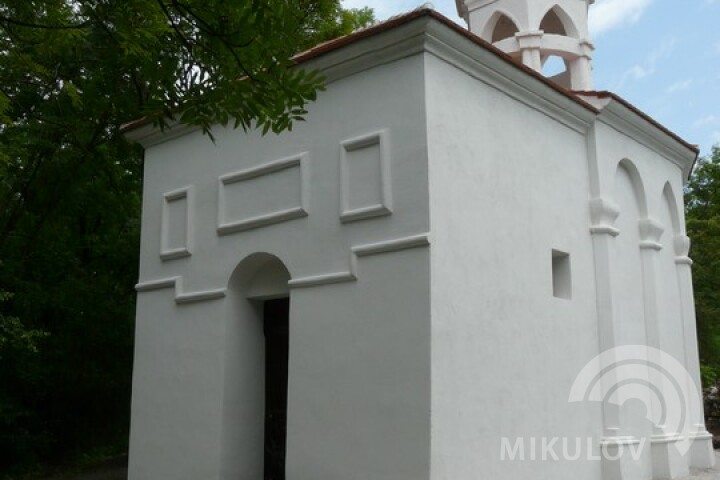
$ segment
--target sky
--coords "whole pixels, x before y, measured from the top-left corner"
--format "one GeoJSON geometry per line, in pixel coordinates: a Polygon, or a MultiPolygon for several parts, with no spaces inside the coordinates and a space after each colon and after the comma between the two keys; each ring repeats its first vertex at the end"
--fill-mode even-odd
{"type": "MultiPolygon", "coordinates": [[[[708,155],[713,144],[720,144],[720,0],[597,0],[590,10],[591,38],[596,48],[593,61],[595,90],[610,90],[618,94],[691,143],[700,145],[702,155],[708,155]]],[[[403,0],[342,0],[345,8],[372,7],[378,20],[409,11],[422,5],[423,1],[403,0]]],[[[454,0],[436,0],[431,3],[434,8],[459,24],[467,26],[457,14],[454,0]]]]}

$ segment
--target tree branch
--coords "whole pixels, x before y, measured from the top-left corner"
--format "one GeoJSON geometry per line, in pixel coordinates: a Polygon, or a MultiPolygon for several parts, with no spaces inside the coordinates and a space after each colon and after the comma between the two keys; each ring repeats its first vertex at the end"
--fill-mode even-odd
{"type": "Polygon", "coordinates": [[[0,20],[9,24],[26,28],[42,29],[51,30],[66,30],[83,29],[94,23],[90,20],[88,20],[79,24],[73,25],[54,25],[40,24],[20,21],[1,15],[0,16],[0,20]]]}

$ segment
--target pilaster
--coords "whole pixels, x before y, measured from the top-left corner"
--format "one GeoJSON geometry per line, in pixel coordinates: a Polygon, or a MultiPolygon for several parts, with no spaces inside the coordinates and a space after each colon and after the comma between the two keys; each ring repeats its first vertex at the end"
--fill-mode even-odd
{"type": "MultiPolygon", "coordinates": [[[[614,356],[613,350],[617,345],[617,332],[613,310],[611,249],[613,240],[621,233],[614,224],[620,213],[618,206],[606,198],[598,197],[590,201],[591,227],[595,266],[599,343],[599,351],[614,356]]],[[[631,447],[638,447],[640,440],[624,431],[620,407],[609,402],[603,402],[603,436],[601,440],[603,469],[603,479],[608,480],[631,480],[637,478],[641,471],[641,466],[631,455],[631,447]]],[[[619,383],[616,369],[609,369],[602,379],[604,391],[609,391],[619,383]]],[[[613,364],[617,364],[617,359],[613,358],[608,360],[613,364]]]]}
{"type": "MultiPolygon", "coordinates": [[[[702,399],[702,383],[701,383],[696,320],[692,282],[692,260],[688,257],[691,244],[690,238],[684,234],[675,236],[674,243],[677,269],[685,337],[686,366],[693,384],[688,386],[702,399]]],[[[689,458],[691,468],[712,468],[715,464],[715,457],[712,442],[712,435],[706,430],[702,401],[696,406],[691,406],[690,414],[692,419],[693,427],[689,437],[691,442],[689,458]]]]}
{"type": "MultiPolygon", "coordinates": [[[[689,473],[688,464],[678,447],[679,442],[684,441],[683,432],[673,431],[673,427],[659,422],[665,417],[660,399],[668,397],[673,391],[674,387],[657,367],[662,367],[664,371],[669,371],[669,367],[664,365],[665,356],[661,355],[654,359],[649,369],[650,384],[660,389],[659,398],[651,395],[652,415],[654,421],[651,439],[651,451],[653,478],[670,480],[686,477],[689,473]]],[[[662,352],[668,351],[668,346],[664,344],[660,332],[658,308],[658,294],[659,288],[657,274],[658,253],[664,248],[660,241],[665,228],[657,221],[648,217],[639,222],[641,265],[642,263],[645,321],[647,346],[662,352]]]]}

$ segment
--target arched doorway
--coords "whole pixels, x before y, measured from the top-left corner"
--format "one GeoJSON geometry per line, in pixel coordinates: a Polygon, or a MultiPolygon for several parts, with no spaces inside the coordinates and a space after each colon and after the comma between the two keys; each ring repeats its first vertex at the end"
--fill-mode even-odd
{"type": "Polygon", "coordinates": [[[250,478],[269,480],[285,480],[288,389],[288,370],[290,339],[289,321],[290,317],[289,272],[279,258],[267,253],[256,253],[245,258],[234,271],[229,282],[224,355],[225,383],[223,422],[223,479],[250,478]]]}
{"type": "Polygon", "coordinates": [[[289,329],[289,297],[263,301],[263,327],[265,339],[265,384],[264,439],[264,480],[285,480],[285,468],[287,424],[289,329]]]}

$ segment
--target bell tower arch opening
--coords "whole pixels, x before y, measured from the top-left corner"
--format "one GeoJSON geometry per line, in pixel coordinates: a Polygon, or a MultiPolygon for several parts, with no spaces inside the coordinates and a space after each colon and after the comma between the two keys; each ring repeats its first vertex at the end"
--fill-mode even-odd
{"type": "Polygon", "coordinates": [[[469,29],[518,61],[544,75],[550,80],[567,89],[578,91],[592,90],[592,58],[594,47],[589,38],[588,13],[595,0],[457,0],[458,13],[468,22],[469,29]],[[547,60],[556,57],[561,58],[566,67],[561,73],[551,68],[551,74],[546,74],[547,60]]]}
{"type": "Polygon", "coordinates": [[[578,37],[578,29],[576,28],[572,19],[562,8],[557,5],[555,5],[545,14],[538,28],[546,34],[550,34],[576,38],[578,37]]]}
{"type": "Polygon", "coordinates": [[[546,14],[542,21],[540,25],[540,30],[543,30],[544,33],[551,34],[566,36],[568,35],[566,28],[553,8],[546,14]]]}
{"type": "Polygon", "coordinates": [[[515,21],[510,18],[507,14],[498,11],[489,22],[486,28],[486,36],[490,38],[493,43],[495,43],[516,36],[514,35],[520,31],[515,21]]]}
{"type": "Polygon", "coordinates": [[[561,86],[566,88],[570,88],[571,80],[567,61],[562,57],[555,55],[550,55],[542,59],[543,64],[543,68],[542,72],[544,76],[561,86]]]}

